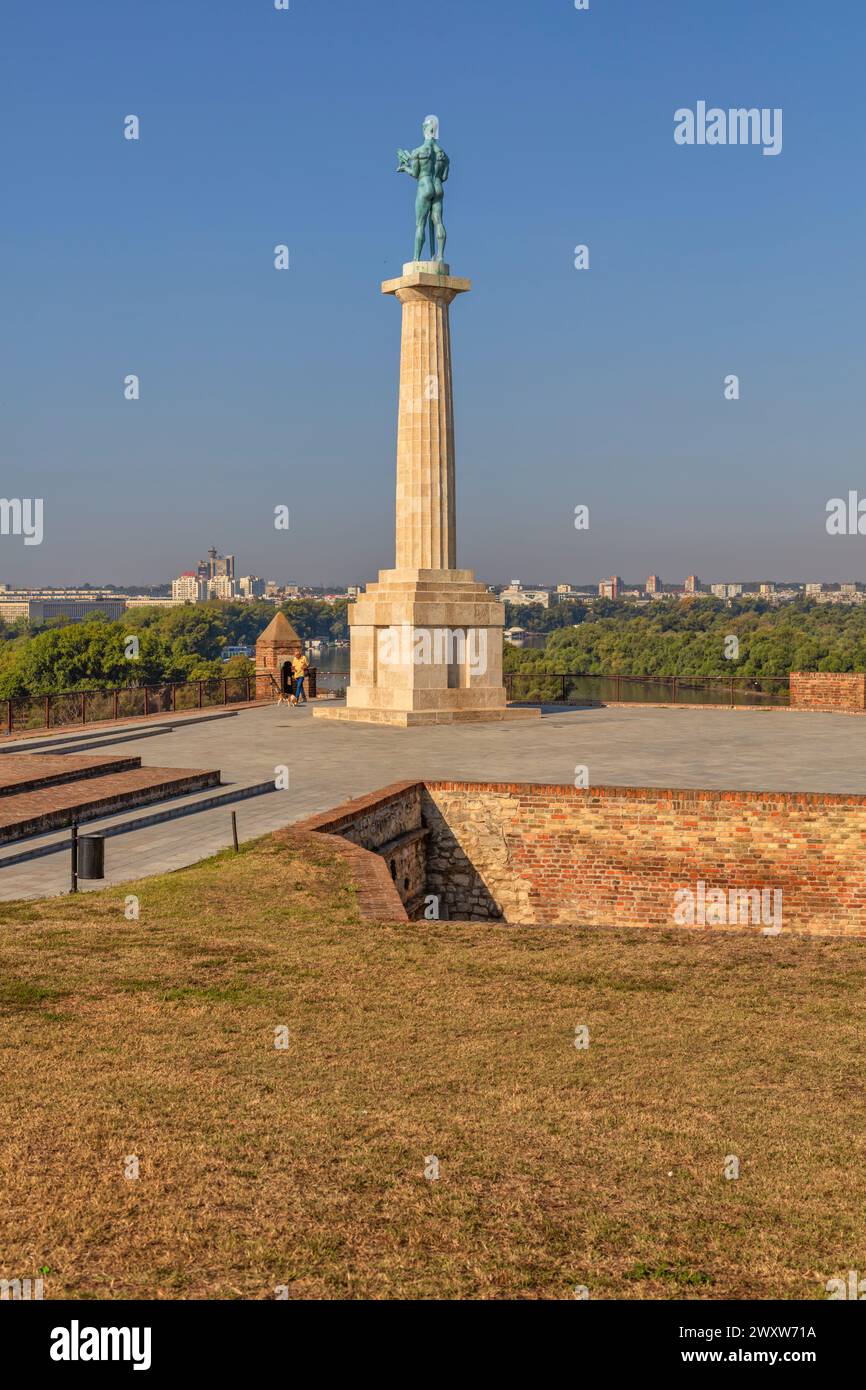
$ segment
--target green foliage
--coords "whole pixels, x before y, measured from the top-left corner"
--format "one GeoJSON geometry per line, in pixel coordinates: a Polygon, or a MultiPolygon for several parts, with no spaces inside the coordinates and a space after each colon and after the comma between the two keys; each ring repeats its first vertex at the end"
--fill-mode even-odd
{"type": "MultiPolygon", "coordinates": [[[[21,622],[0,627],[0,698],[89,689],[113,688],[253,674],[254,664],[244,656],[221,661],[224,646],[253,644],[275,615],[274,605],[265,602],[186,605],[176,608],[135,608],[113,623],[98,613],[82,623],[61,619],[29,628],[21,622]],[[139,639],[138,659],[132,660],[125,654],[129,636],[139,639]]],[[[347,636],[347,602],[332,604],[312,599],[282,605],[282,610],[302,638],[332,639],[347,636]]]]}
{"type": "Polygon", "coordinates": [[[663,600],[644,610],[623,603],[597,605],[591,617],[573,626],[553,630],[544,650],[505,648],[505,670],[540,675],[546,672],[709,677],[754,676],[785,676],[793,670],[866,671],[866,606],[822,605],[806,599],[774,608],[762,600],[738,599],[728,606],[722,600],[700,599],[692,601],[663,600]],[[731,635],[739,639],[739,657],[735,660],[725,659],[725,642],[731,635]]]}
{"type": "Polygon", "coordinates": [[[589,610],[586,604],[576,600],[568,600],[553,604],[547,608],[537,604],[524,605],[505,602],[505,627],[520,626],[531,632],[550,632],[563,627],[569,627],[582,621],[589,610]]]}

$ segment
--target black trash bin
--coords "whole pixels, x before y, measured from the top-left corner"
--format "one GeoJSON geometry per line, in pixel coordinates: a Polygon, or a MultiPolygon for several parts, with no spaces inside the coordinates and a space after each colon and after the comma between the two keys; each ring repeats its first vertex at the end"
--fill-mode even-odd
{"type": "Polygon", "coordinates": [[[104,879],[104,857],[105,837],[101,835],[78,835],[78,878],[88,880],[104,879]]]}

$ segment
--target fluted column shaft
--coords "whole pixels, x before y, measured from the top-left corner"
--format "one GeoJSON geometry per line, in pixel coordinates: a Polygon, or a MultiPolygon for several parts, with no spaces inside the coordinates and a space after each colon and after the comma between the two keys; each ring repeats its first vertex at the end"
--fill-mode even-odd
{"type": "Polygon", "coordinates": [[[449,307],[456,295],[471,288],[468,281],[458,280],[440,271],[417,270],[411,265],[404,268],[404,277],[383,284],[383,292],[394,294],[402,306],[402,327],[397,455],[396,518],[396,569],[456,569],[455,447],[449,307]]]}

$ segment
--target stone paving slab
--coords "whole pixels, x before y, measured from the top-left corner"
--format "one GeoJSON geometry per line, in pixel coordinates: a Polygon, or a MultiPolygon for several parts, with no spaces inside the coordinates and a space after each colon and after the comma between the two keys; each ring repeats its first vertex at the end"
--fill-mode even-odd
{"type": "Polygon", "coordinates": [[[131,715],[108,720],[92,720],[85,723],[62,724],[32,729],[16,729],[10,734],[0,729],[1,740],[0,751],[14,750],[20,744],[24,750],[30,745],[49,742],[62,736],[65,741],[79,736],[86,737],[90,734],[115,730],[156,725],[169,719],[172,723],[191,724],[229,717],[241,710],[260,707],[261,701],[252,701],[175,711],[156,711],[148,715],[131,715]]]}
{"type": "MultiPolygon", "coordinates": [[[[576,766],[586,765],[592,784],[729,789],[866,793],[866,723],[836,714],[716,710],[619,708],[573,709],[549,706],[535,722],[402,729],[313,720],[309,708],[270,705],[241,712],[235,719],[179,729],[158,742],[160,760],[221,769],[223,786],[244,785],[274,776],[277,765],[289,766],[289,789],[238,806],[239,838],[248,840],[404,778],[574,783],[576,766]]],[[[223,808],[116,838],[106,846],[108,883],[178,868],[231,845],[231,811],[223,808]]],[[[69,873],[61,854],[0,871],[0,899],[65,891],[69,873]]],[[[125,745],[146,764],[156,751],[144,740],[125,745]]]]}

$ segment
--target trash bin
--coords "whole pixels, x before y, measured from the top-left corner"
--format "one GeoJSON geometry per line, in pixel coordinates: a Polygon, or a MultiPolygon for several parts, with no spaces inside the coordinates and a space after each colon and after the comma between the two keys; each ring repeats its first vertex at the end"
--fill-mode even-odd
{"type": "Polygon", "coordinates": [[[104,855],[105,837],[101,835],[78,835],[78,878],[88,880],[104,879],[104,855]]]}

